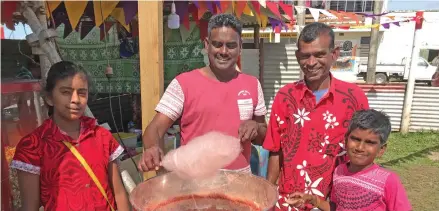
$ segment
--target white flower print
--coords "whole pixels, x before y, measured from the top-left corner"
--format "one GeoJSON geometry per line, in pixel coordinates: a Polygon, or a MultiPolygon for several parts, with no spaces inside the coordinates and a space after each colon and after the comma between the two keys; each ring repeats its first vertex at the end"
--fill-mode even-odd
{"type": "Polygon", "coordinates": [[[330,128],[333,129],[335,127],[339,125],[340,124],[336,121],[336,117],[334,116],[333,118],[329,117],[327,119],[327,124],[326,122],[325,127],[326,129],[330,128]]]}
{"type": "Polygon", "coordinates": [[[280,126],[281,125],[284,124],[284,121],[282,120],[281,119],[277,114],[275,114],[276,120],[280,126]]]}
{"type": "Polygon", "coordinates": [[[305,175],[305,193],[308,194],[312,194],[323,197],[325,196],[317,189],[317,187],[322,179],[324,179],[321,177],[319,178],[313,182],[312,182],[307,173],[305,175]]]}
{"type": "Polygon", "coordinates": [[[321,143],[322,146],[324,146],[328,144],[329,144],[329,139],[328,141],[329,137],[329,136],[326,135],[324,139],[324,142],[321,143]]]}
{"type": "Polygon", "coordinates": [[[327,120],[327,119],[332,117],[333,113],[332,115],[329,111],[326,111],[326,113],[323,113],[323,120],[327,120]]]}
{"type": "Polygon", "coordinates": [[[296,168],[299,170],[300,170],[300,175],[303,176],[304,176],[305,172],[306,174],[306,169],[307,161],[305,160],[304,159],[302,165],[298,164],[296,168]]]}
{"type": "MultiPolygon", "coordinates": [[[[323,151],[323,147],[328,144],[330,143],[329,140],[329,136],[326,135],[323,142],[321,143],[322,147],[322,149],[319,150],[320,153],[324,152],[323,151]]],[[[323,156],[323,158],[324,160],[327,156],[325,153],[323,156]]]]}
{"type": "Polygon", "coordinates": [[[338,154],[337,155],[337,156],[341,156],[347,153],[346,152],[346,151],[343,143],[339,143],[339,147],[340,146],[342,150],[343,151],[338,154]]]}
{"type": "Polygon", "coordinates": [[[306,112],[304,107],[302,110],[298,109],[298,113],[297,114],[293,114],[293,115],[296,119],[295,124],[299,123],[299,121],[302,127],[304,126],[304,122],[305,120],[309,121],[311,119],[308,116],[310,112],[306,112]]]}

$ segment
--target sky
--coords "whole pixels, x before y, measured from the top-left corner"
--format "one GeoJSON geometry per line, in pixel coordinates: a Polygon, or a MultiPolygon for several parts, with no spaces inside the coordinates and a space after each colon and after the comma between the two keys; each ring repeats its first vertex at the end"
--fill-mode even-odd
{"type": "MultiPolygon", "coordinates": [[[[387,8],[388,11],[403,10],[439,10],[439,0],[388,0],[388,4],[387,8]]],[[[32,32],[29,26],[24,27],[22,26],[24,25],[20,24],[16,26],[16,30],[13,32],[5,27],[4,26],[5,34],[5,38],[8,39],[25,39],[26,33],[28,34],[32,32]]]]}

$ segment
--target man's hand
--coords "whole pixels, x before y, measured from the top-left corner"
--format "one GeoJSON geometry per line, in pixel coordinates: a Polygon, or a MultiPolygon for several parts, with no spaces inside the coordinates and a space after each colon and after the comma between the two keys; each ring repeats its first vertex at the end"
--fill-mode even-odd
{"type": "Polygon", "coordinates": [[[259,123],[254,120],[249,120],[242,122],[240,126],[238,131],[238,135],[241,141],[241,142],[245,142],[254,140],[258,135],[259,123]]]}
{"type": "Polygon", "coordinates": [[[141,158],[138,163],[138,169],[141,171],[145,172],[153,170],[157,171],[160,167],[160,163],[162,159],[164,154],[161,148],[157,146],[153,146],[146,149],[145,148],[141,158]]]}

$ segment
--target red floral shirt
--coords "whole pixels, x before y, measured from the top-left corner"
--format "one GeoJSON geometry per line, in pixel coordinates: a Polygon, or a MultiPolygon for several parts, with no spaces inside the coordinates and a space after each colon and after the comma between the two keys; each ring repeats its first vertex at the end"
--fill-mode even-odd
{"type": "Polygon", "coordinates": [[[64,211],[68,210],[73,211],[85,210],[90,211],[107,211],[111,210],[107,202],[97,187],[84,168],[77,159],[71,152],[61,141],[67,141],[71,142],[81,154],[90,166],[105,190],[112,206],[116,207],[114,195],[109,185],[108,168],[109,163],[115,160],[124,150],[113,137],[109,131],[102,127],[96,125],[96,120],[88,117],[81,117],[81,132],[78,140],[74,140],[60,130],[51,119],[45,120],[43,124],[31,133],[23,138],[17,146],[16,151],[10,167],[31,173],[40,175],[40,198],[41,204],[47,211],[64,211]]]}
{"type": "MultiPolygon", "coordinates": [[[[368,108],[368,101],[363,91],[356,85],[338,80],[331,76],[330,88],[317,104],[316,99],[312,91],[308,89],[303,80],[287,85],[280,89],[274,100],[266,136],[263,146],[267,150],[276,152],[281,150],[281,166],[279,182],[279,200],[276,206],[276,210],[295,210],[284,202],[285,194],[296,192],[304,192],[326,198],[330,191],[333,171],[338,164],[346,161],[344,146],[344,137],[351,118],[355,111],[368,108]]],[[[310,210],[309,206],[304,210],[310,210]]]]}

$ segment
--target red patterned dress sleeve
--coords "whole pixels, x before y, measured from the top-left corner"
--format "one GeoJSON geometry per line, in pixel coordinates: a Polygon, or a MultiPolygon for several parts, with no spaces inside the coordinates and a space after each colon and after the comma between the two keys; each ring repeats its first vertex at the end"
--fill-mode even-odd
{"type": "Polygon", "coordinates": [[[30,134],[21,139],[16,148],[16,151],[13,159],[11,163],[11,168],[12,168],[30,173],[40,175],[41,159],[40,161],[41,155],[41,141],[38,136],[34,134],[30,134]]]}

